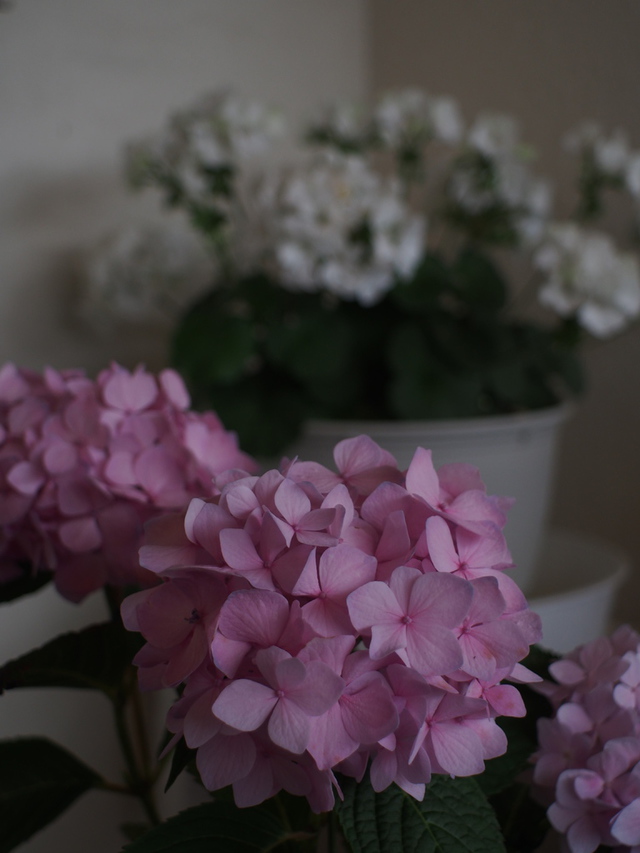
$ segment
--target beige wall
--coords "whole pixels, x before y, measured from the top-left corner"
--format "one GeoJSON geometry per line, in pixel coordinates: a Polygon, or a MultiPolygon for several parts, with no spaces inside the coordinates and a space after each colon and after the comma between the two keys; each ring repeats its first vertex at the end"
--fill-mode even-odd
{"type": "MultiPolygon", "coordinates": [[[[523,136],[539,149],[539,172],[551,175],[558,187],[558,201],[568,214],[571,189],[568,172],[573,163],[558,144],[563,134],[583,119],[596,119],[605,129],[627,128],[633,146],[640,149],[640,50],[640,5],[634,0],[519,0],[480,0],[372,0],[373,22],[372,66],[374,91],[417,84],[436,94],[449,94],[458,99],[468,119],[481,111],[498,111],[512,114],[521,120],[523,136]]],[[[631,552],[635,574],[620,607],[621,616],[640,621],[640,324],[617,339],[589,350],[587,361],[590,389],[564,434],[554,518],[559,523],[576,530],[600,535],[631,552]]]]}
{"type": "Polygon", "coordinates": [[[240,95],[277,104],[289,115],[298,117],[337,97],[361,97],[367,85],[368,9],[364,0],[119,0],[15,0],[0,17],[0,362],[9,359],[40,369],[46,362],[59,366],[82,365],[93,372],[112,357],[127,363],[162,359],[164,342],[140,339],[96,341],[69,320],[70,271],[75,253],[123,223],[146,217],[156,209],[156,198],[129,195],[121,176],[121,151],[123,143],[160,127],[170,111],[184,107],[200,95],[216,87],[231,87],[240,95]]]}

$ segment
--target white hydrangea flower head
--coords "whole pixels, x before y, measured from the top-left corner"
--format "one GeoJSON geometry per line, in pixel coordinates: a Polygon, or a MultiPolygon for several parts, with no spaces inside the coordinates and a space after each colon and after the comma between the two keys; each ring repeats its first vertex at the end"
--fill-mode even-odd
{"type": "Polygon", "coordinates": [[[378,133],[383,142],[392,149],[398,149],[408,142],[412,144],[424,144],[433,138],[449,144],[456,144],[461,140],[463,133],[463,122],[459,108],[454,99],[444,96],[435,98],[420,90],[408,89],[399,92],[389,93],[382,97],[374,111],[374,123],[378,133]]]}
{"type": "Polygon", "coordinates": [[[378,133],[385,144],[392,148],[400,147],[406,138],[427,140],[431,134],[432,129],[431,124],[430,99],[426,93],[421,90],[407,89],[400,92],[388,93],[381,98],[374,112],[374,120],[378,133]]]}
{"type": "Polygon", "coordinates": [[[81,319],[94,329],[107,331],[122,323],[169,329],[184,310],[210,287],[215,276],[215,264],[201,241],[192,231],[181,224],[171,224],[127,228],[101,243],[89,256],[79,300],[78,312],[81,319]]]}
{"type": "Polygon", "coordinates": [[[626,134],[620,129],[613,131],[608,137],[596,122],[588,121],[583,123],[565,136],[564,143],[567,150],[574,153],[581,153],[590,152],[597,167],[605,175],[612,177],[619,177],[624,175],[631,154],[626,134]]]}
{"type": "Polygon", "coordinates": [[[313,291],[324,289],[341,297],[369,305],[377,301],[393,286],[396,275],[410,275],[420,261],[424,240],[424,224],[421,218],[412,215],[403,201],[397,183],[382,180],[362,157],[336,155],[317,159],[299,168],[285,179],[274,219],[275,257],[279,279],[289,288],[313,291]]]}
{"type": "Polygon", "coordinates": [[[595,337],[606,338],[623,329],[626,324],[640,314],[640,270],[636,259],[632,254],[618,252],[608,235],[596,232],[587,232],[572,223],[562,223],[549,226],[547,238],[534,257],[535,265],[547,276],[539,294],[540,301],[561,316],[575,315],[579,323],[595,337]]]}
{"type": "Polygon", "coordinates": [[[629,158],[630,152],[627,137],[621,130],[613,131],[611,136],[607,138],[598,139],[594,146],[594,157],[596,162],[599,167],[606,175],[617,176],[624,174],[629,158]]]}
{"type": "Polygon", "coordinates": [[[479,116],[470,129],[467,138],[468,145],[472,148],[490,159],[502,159],[508,156],[512,156],[518,144],[519,136],[518,126],[514,119],[508,116],[499,114],[484,114],[479,116]]]}

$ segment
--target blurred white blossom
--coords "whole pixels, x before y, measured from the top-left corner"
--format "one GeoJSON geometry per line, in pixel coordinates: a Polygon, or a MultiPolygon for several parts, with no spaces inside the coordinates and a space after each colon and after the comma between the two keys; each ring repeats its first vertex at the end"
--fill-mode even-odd
{"type": "Polygon", "coordinates": [[[444,97],[433,98],[421,90],[408,89],[398,92],[390,93],[382,97],[374,113],[374,123],[379,136],[386,145],[396,149],[408,144],[418,145],[423,144],[432,138],[449,143],[457,143],[463,134],[463,123],[457,104],[452,98],[444,97]]]}
{"type": "Polygon", "coordinates": [[[630,154],[628,142],[626,135],[622,130],[616,130],[607,136],[598,124],[592,121],[583,123],[566,135],[564,140],[566,149],[575,153],[587,153],[591,156],[596,167],[605,175],[611,177],[618,177],[622,175],[627,167],[630,154]]]}
{"type": "Polygon", "coordinates": [[[563,317],[575,315],[579,323],[594,336],[604,338],[616,333],[640,313],[640,273],[636,258],[630,254],[617,251],[610,238],[605,234],[585,231],[572,223],[550,225],[547,238],[535,255],[535,264],[546,276],[539,294],[540,301],[563,317]]]}
{"type": "Polygon", "coordinates": [[[322,290],[368,305],[378,301],[393,285],[397,275],[410,276],[421,258],[425,227],[422,218],[411,214],[403,201],[397,183],[383,180],[361,157],[336,155],[318,160],[292,173],[283,186],[278,210],[274,211],[275,256],[280,280],[289,288],[311,291],[322,290]]]}
{"type": "Polygon", "coordinates": [[[142,227],[131,227],[112,236],[96,248],[90,256],[86,267],[78,302],[79,316],[96,330],[108,331],[120,323],[169,328],[174,325],[177,317],[198,297],[210,289],[215,273],[215,264],[200,239],[183,225],[146,226],[142,227]]]}

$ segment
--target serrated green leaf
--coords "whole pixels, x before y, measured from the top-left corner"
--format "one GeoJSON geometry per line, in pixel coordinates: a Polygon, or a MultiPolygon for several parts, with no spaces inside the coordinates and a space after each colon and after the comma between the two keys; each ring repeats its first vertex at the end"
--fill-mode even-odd
{"type": "Polygon", "coordinates": [[[304,839],[308,835],[301,833],[291,833],[271,811],[263,807],[241,809],[230,807],[228,803],[215,801],[197,806],[181,813],[155,828],[123,849],[128,853],[210,853],[217,850],[226,853],[267,853],[277,848],[288,840],[304,839]]]}
{"type": "Polygon", "coordinates": [[[29,567],[25,566],[25,574],[21,577],[4,583],[0,583],[0,603],[5,603],[35,592],[42,588],[52,580],[53,576],[51,572],[42,571],[32,574],[29,567]]]}
{"type": "Polygon", "coordinates": [[[124,671],[130,664],[141,643],[139,636],[125,631],[121,625],[109,622],[88,627],[80,631],[60,635],[45,645],[7,663],[0,668],[0,693],[10,689],[30,687],[63,687],[101,690],[112,698],[121,686],[124,671]]]}
{"type": "Polygon", "coordinates": [[[7,853],[47,825],[65,810],[82,794],[101,783],[100,777],[66,750],[43,738],[23,738],[0,743],[0,853],[7,853]]]}
{"type": "Polygon", "coordinates": [[[357,783],[350,780],[344,784],[344,800],[337,808],[343,831],[353,853],[502,853],[505,849],[501,832],[494,813],[475,780],[470,778],[451,778],[443,776],[434,776],[426,791],[423,801],[419,802],[394,785],[376,795],[368,781],[357,783]]]}

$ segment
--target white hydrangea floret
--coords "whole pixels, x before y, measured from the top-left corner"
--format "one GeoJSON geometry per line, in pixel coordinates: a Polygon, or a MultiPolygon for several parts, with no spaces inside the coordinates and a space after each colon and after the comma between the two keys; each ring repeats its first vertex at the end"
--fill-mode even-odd
{"type": "Polygon", "coordinates": [[[595,337],[605,338],[619,331],[640,313],[640,272],[637,261],[631,254],[618,252],[608,235],[596,232],[587,232],[572,223],[562,223],[549,226],[547,238],[534,257],[536,266],[547,276],[539,294],[540,301],[561,316],[575,315],[579,323],[595,337]]]}
{"type": "Polygon", "coordinates": [[[284,181],[279,208],[275,213],[275,259],[279,278],[288,288],[312,291],[324,289],[346,299],[354,299],[365,305],[374,304],[391,288],[397,275],[410,275],[420,261],[424,240],[424,222],[409,212],[394,181],[385,181],[360,157],[335,156],[316,160],[296,171],[284,181]]]}
{"type": "Polygon", "coordinates": [[[98,246],[89,257],[78,302],[79,315],[91,327],[107,331],[121,323],[168,328],[172,326],[182,312],[211,286],[215,273],[214,262],[202,243],[193,232],[182,225],[172,223],[163,225],[131,226],[109,238],[98,246]]]}

